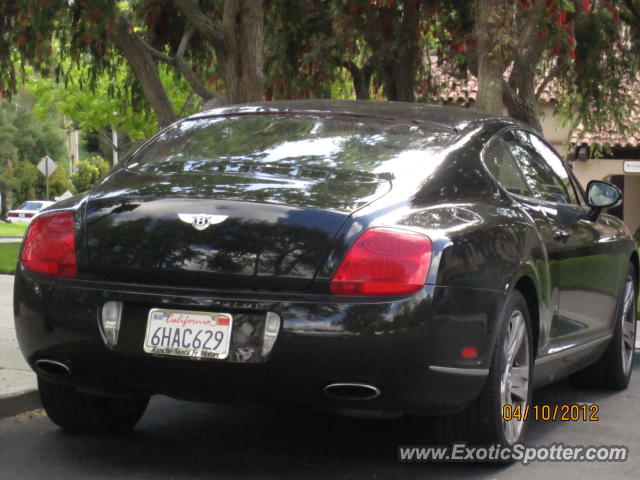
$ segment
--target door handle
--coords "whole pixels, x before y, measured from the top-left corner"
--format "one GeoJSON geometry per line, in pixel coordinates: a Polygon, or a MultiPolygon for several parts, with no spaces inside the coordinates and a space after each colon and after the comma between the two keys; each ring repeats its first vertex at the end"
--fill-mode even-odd
{"type": "Polygon", "coordinates": [[[570,234],[569,231],[562,229],[554,229],[553,234],[553,238],[561,241],[566,242],[570,234]]]}

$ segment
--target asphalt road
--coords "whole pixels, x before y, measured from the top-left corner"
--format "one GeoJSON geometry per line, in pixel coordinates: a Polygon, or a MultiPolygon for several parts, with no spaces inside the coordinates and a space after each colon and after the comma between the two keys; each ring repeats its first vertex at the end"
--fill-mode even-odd
{"type": "Polygon", "coordinates": [[[155,479],[216,478],[473,478],[581,479],[637,478],[640,467],[640,408],[640,368],[636,365],[635,378],[627,391],[617,393],[574,390],[567,381],[538,391],[533,395],[536,404],[560,404],[592,402],[600,406],[598,422],[539,422],[530,424],[528,444],[539,445],[561,442],[568,445],[627,445],[630,451],[630,459],[624,463],[538,463],[525,466],[518,464],[507,466],[460,464],[404,464],[397,461],[397,445],[425,444],[427,421],[408,418],[393,420],[354,419],[307,411],[290,411],[284,408],[256,406],[225,406],[182,402],[159,396],[152,399],[149,409],[136,429],[130,433],[96,436],[67,434],[58,429],[39,411],[0,420],[0,479],[151,478],[155,479]]]}

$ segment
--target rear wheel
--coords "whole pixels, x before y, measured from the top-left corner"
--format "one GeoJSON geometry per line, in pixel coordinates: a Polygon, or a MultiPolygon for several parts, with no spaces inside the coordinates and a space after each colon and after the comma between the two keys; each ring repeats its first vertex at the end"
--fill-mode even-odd
{"type": "Polygon", "coordinates": [[[484,387],[478,398],[462,413],[438,418],[436,422],[438,440],[444,443],[462,441],[475,445],[487,445],[499,443],[504,446],[510,446],[523,441],[525,433],[524,413],[531,401],[532,389],[531,383],[533,359],[533,346],[530,319],[526,301],[520,291],[514,290],[509,297],[500,323],[489,373],[484,387]]]}
{"type": "Polygon", "coordinates": [[[594,364],[578,372],[572,376],[572,383],[577,386],[591,388],[603,388],[617,390],[624,389],[628,386],[631,376],[636,334],[636,303],[637,299],[636,276],[634,267],[630,263],[622,291],[618,301],[618,305],[613,333],[609,346],[601,358],[594,364]]]}
{"type": "Polygon", "coordinates": [[[69,431],[86,432],[109,432],[126,430],[134,426],[142,416],[147,406],[149,400],[149,396],[120,398],[95,395],[79,392],[73,387],[51,383],[38,377],[38,386],[42,404],[48,416],[55,424],[69,431]]]}

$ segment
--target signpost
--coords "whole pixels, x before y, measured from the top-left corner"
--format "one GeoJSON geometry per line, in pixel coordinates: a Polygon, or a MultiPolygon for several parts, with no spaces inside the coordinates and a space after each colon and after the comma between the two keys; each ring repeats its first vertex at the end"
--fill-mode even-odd
{"type": "Polygon", "coordinates": [[[49,200],[49,178],[52,173],[56,170],[57,166],[55,162],[47,155],[45,155],[36,167],[45,175],[46,183],[46,200],[49,200]]]}
{"type": "Polygon", "coordinates": [[[640,161],[625,161],[623,165],[623,169],[624,173],[640,173],[640,161]]]}

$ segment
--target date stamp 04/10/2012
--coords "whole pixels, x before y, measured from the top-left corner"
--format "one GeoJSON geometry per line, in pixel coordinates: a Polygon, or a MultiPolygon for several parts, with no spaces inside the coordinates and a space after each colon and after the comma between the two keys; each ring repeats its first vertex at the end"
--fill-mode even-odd
{"type": "Polygon", "coordinates": [[[598,411],[600,410],[597,404],[564,404],[550,405],[546,404],[538,405],[504,405],[502,413],[504,421],[518,420],[547,421],[599,421],[598,411]]]}

